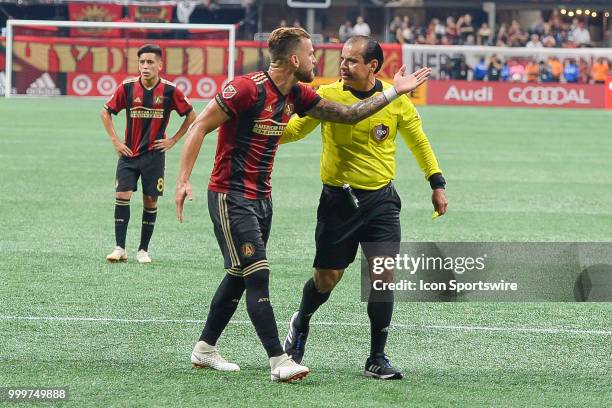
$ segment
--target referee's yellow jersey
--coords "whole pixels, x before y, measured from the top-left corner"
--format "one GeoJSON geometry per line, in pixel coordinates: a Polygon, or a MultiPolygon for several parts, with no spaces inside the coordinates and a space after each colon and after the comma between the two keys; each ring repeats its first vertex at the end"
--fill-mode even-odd
{"type": "MultiPolygon", "coordinates": [[[[349,125],[323,121],[307,116],[301,118],[294,116],[289,122],[282,136],[280,143],[292,142],[304,138],[321,123],[322,148],[320,172],[323,183],[332,186],[342,186],[345,182],[354,188],[368,190],[376,190],[382,188],[395,178],[396,166],[395,156],[396,148],[396,135],[398,131],[412,152],[427,179],[435,173],[442,173],[428,140],[423,130],[420,116],[408,96],[402,95],[377,113],[353,125],[349,125]]],[[[344,88],[342,80],[320,87],[317,92],[322,98],[344,104],[350,105],[387,88],[392,85],[377,79],[374,89],[368,93],[353,91],[344,88]]]]}

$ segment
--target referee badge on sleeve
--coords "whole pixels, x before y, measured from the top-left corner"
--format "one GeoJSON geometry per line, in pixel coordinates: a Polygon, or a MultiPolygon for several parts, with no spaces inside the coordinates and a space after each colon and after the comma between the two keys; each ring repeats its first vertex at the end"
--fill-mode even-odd
{"type": "Polygon", "coordinates": [[[389,128],[387,125],[383,124],[379,124],[372,129],[372,137],[376,140],[380,142],[386,139],[389,135],[389,128]]]}

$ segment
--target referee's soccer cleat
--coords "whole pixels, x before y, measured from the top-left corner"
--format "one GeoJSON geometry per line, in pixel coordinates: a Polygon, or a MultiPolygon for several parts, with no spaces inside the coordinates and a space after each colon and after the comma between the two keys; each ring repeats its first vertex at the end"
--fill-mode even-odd
{"type": "Polygon", "coordinates": [[[136,257],[137,261],[142,264],[150,263],[152,262],[150,257],[147,251],[141,249],[137,252],[136,257]]]}
{"type": "Polygon", "coordinates": [[[403,377],[402,372],[392,366],[388,358],[385,353],[380,353],[373,357],[369,357],[366,361],[364,373],[363,373],[365,377],[371,378],[384,379],[390,380],[391,379],[402,379],[403,377]]]}
{"type": "Polygon", "coordinates": [[[118,262],[126,262],[128,258],[127,253],[124,248],[117,246],[110,254],[106,256],[106,260],[113,263],[118,262]]]}
{"type": "Polygon", "coordinates": [[[308,335],[308,329],[304,330],[296,326],[296,320],[299,312],[295,312],[292,317],[289,324],[289,331],[284,342],[284,350],[295,362],[299,364],[302,362],[305,350],[305,346],[308,335]]]}
{"type": "Polygon", "coordinates": [[[309,373],[309,368],[296,363],[293,359],[286,354],[284,354],[278,357],[274,357],[270,358],[271,372],[271,380],[279,382],[294,382],[305,378],[309,373]]]}
{"type": "Polygon", "coordinates": [[[205,341],[198,341],[194,347],[191,356],[191,361],[194,368],[208,368],[220,371],[240,371],[239,365],[228,362],[220,355],[216,347],[208,345],[205,341]]]}

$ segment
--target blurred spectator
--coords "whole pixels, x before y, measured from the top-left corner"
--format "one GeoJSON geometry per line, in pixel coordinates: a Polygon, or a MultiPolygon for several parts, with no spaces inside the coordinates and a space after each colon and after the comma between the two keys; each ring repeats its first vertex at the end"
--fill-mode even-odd
{"type": "Polygon", "coordinates": [[[539,78],[540,82],[546,82],[544,83],[552,82],[552,74],[551,69],[549,65],[543,61],[539,61],[539,78]]]}
{"type": "Polygon", "coordinates": [[[467,45],[472,46],[476,45],[476,43],[475,38],[473,34],[469,34],[466,39],[464,43],[464,45],[467,45]]]}
{"type": "Polygon", "coordinates": [[[561,76],[563,72],[563,66],[562,64],[557,57],[553,56],[549,58],[548,63],[551,73],[551,81],[554,82],[560,82],[561,76]]]}
{"type": "Polygon", "coordinates": [[[287,27],[287,21],[285,19],[281,19],[278,25],[278,27],[287,27]]]}
{"type": "Polygon", "coordinates": [[[433,20],[434,30],[436,37],[437,40],[440,41],[442,37],[446,34],[446,30],[445,26],[441,23],[439,19],[435,18],[433,20]]]}
{"type": "Polygon", "coordinates": [[[195,1],[182,0],[177,2],[176,9],[176,13],[177,19],[180,23],[187,24],[189,23],[190,17],[197,5],[195,1]]]}
{"type": "Polygon", "coordinates": [[[600,84],[605,82],[608,76],[609,71],[609,67],[608,60],[602,57],[597,60],[592,66],[590,71],[590,75],[591,83],[596,83],[600,84]]]}
{"type": "Polygon", "coordinates": [[[585,27],[584,21],[577,21],[577,23],[571,32],[569,38],[572,42],[578,46],[590,45],[591,40],[589,31],[585,27]]]}
{"type": "Polygon", "coordinates": [[[530,58],[530,59],[525,68],[525,71],[527,82],[537,82],[539,78],[540,71],[540,67],[539,65],[534,58],[530,58]]]}
{"type": "Polygon", "coordinates": [[[346,42],[350,37],[354,35],[351,21],[346,19],[345,23],[340,26],[339,31],[339,41],[342,43],[346,42]]]}
{"type": "Polygon", "coordinates": [[[510,59],[508,62],[510,79],[513,82],[525,82],[525,67],[521,64],[514,60],[510,59]]]}
{"type": "Polygon", "coordinates": [[[391,40],[399,42],[398,38],[397,33],[402,27],[402,18],[399,16],[395,16],[389,25],[389,32],[391,40]]]}
{"type": "Polygon", "coordinates": [[[478,63],[474,66],[473,73],[473,80],[482,81],[483,79],[484,81],[487,76],[488,72],[488,67],[485,61],[485,57],[482,57],[478,63]]]}
{"type": "Polygon", "coordinates": [[[508,45],[514,47],[518,47],[522,46],[526,43],[527,35],[522,29],[520,25],[517,20],[513,20],[511,25],[508,31],[508,45]]]}
{"type": "Polygon", "coordinates": [[[469,35],[474,35],[475,31],[472,22],[472,18],[470,14],[466,14],[459,18],[457,22],[457,27],[461,44],[465,43],[469,35]]]}
{"type": "Polygon", "coordinates": [[[508,46],[509,41],[508,36],[508,31],[507,25],[506,23],[502,23],[498,31],[496,45],[501,47],[506,46],[508,46]]]}
{"type": "Polygon", "coordinates": [[[531,48],[539,48],[543,47],[543,45],[538,34],[532,34],[529,42],[527,42],[526,47],[531,48]]]}
{"type": "Polygon", "coordinates": [[[300,20],[296,18],[297,19],[294,19],[293,23],[293,27],[296,28],[302,28],[302,26],[300,20]]]}
{"type": "Polygon", "coordinates": [[[500,79],[503,81],[508,81],[510,78],[510,68],[508,63],[507,61],[503,63],[500,73],[500,79]]]}
{"type": "Polygon", "coordinates": [[[491,81],[499,81],[501,74],[502,66],[501,62],[498,57],[494,54],[490,57],[489,62],[487,76],[490,82],[491,81]]]}
{"type": "Polygon", "coordinates": [[[586,83],[588,83],[590,78],[590,70],[587,61],[582,58],[581,57],[578,65],[579,67],[579,82],[586,83]]]}
{"type": "Polygon", "coordinates": [[[353,28],[353,34],[356,35],[370,36],[371,31],[369,25],[365,22],[363,17],[362,16],[358,16],[356,20],[356,23],[353,28]]]}
{"type": "Polygon", "coordinates": [[[452,79],[461,80],[467,80],[469,75],[470,67],[466,63],[464,56],[459,56],[461,57],[456,57],[452,58],[452,62],[451,77],[452,79]]]}
{"type": "Polygon", "coordinates": [[[448,38],[450,43],[452,44],[456,44],[457,42],[458,36],[458,32],[457,25],[456,25],[454,17],[450,16],[446,18],[446,22],[445,33],[448,38]]]}
{"type": "Polygon", "coordinates": [[[403,44],[406,43],[411,44],[415,42],[415,36],[413,31],[409,24],[407,17],[402,23],[401,29],[396,33],[396,37],[399,43],[403,44]]]}
{"type": "Polygon", "coordinates": [[[544,33],[545,29],[545,24],[542,18],[540,16],[532,25],[529,31],[533,34],[537,34],[541,37],[544,33]]]}
{"type": "Polygon", "coordinates": [[[577,83],[578,81],[579,73],[579,69],[574,59],[569,59],[566,63],[563,73],[564,79],[565,77],[566,82],[571,83],[577,83]]]}
{"type": "Polygon", "coordinates": [[[477,33],[477,44],[480,45],[490,45],[491,37],[492,37],[492,33],[490,28],[486,22],[483,22],[477,33]]]}

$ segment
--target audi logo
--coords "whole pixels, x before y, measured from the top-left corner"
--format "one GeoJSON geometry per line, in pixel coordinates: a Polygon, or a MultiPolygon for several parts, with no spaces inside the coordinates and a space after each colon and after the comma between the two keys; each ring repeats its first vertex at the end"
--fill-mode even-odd
{"type": "Polygon", "coordinates": [[[582,104],[589,104],[591,101],[585,97],[584,90],[570,89],[559,87],[528,86],[523,88],[519,87],[510,88],[508,95],[511,102],[518,103],[524,103],[530,105],[563,105],[571,103],[582,104]]]}

